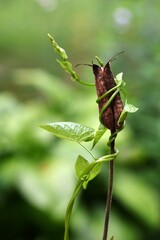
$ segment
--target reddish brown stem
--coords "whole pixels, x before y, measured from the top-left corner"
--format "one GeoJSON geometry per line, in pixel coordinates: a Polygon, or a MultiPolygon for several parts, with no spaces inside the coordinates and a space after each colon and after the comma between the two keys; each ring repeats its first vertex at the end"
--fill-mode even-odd
{"type": "MultiPolygon", "coordinates": [[[[111,160],[109,164],[109,172],[108,187],[107,196],[106,205],[105,218],[104,225],[103,236],[102,240],[107,240],[108,231],[109,225],[109,220],[111,207],[112,197],[113,187],[114,171],[114,160],[111,160]]],[[[110,145],[110,154],[116,153],[115,152],[114,146],[115,144],[115,140],[113,140],[110,145]]]]}

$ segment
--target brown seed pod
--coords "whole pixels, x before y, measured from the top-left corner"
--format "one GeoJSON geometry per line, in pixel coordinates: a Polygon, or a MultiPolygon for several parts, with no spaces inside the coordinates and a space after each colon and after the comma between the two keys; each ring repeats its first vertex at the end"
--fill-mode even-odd
{"type": "MultiPolygon", "coordinates": [[[[104,78],[104,68],[97,65],[93,64],[93,72],[95,76],[96,89],[98,98],[100,97],[107,92],[107,88],[105,79],[104,78]]],[[[102,117],[101,121],[104,126],[109,129],[114,129],[114,118],[112,108],[110,104],[104,111],[102,115],[102,117]]],[[[98,104],[99,108],[99,112],[101,111],[104,106],[108,101],[108,96],[106,96],[100,100],[98,104]]]]}
{"type": "MultiPolygon", "coordinates": [[[[104,66],[106,67],[100,67],[97,65],[93,64],[93,72],[95,76],[96,89],[98,98],[99,98],[104,94],[111,89],[116,86],[116,82],[115,81],[112,73],[110,67],[109,62],[104,66]]],[[[107,108],[103,111],[101,120],[102,124],[112,131],[113,132],[117,129],[121,128],[122,124],[118,125],[118,120],[121,113],[123,109],[123,103],[120,96],[119,91],[107,108]]],[[[115,91],[113,91],[104,97],[98,102],[99,107],[99,111],[100,113],[102,109],[108,101],[109,99],[115,91]]]]}
{"type": "MultiPolygon", "coordinates": [[[[121,114],[123,110],[123,103],[121,99],[120,93],[118,92],[111,103],[111,104],[114,114],[115,129],[118,129],[122,127],[123,123],[120,123],[118,126],[118,121],[121,114]]],[[[116,86],[116,82],[115,81],[112,73],[110,68],[110,64],[109,62],[105,65],[104,70],[104,77],[106,81],[107,89],[107,91],[116,86]]],[[[114,90],[108,97],[110,98],[111,96],[114,92],[114,90]]]]}

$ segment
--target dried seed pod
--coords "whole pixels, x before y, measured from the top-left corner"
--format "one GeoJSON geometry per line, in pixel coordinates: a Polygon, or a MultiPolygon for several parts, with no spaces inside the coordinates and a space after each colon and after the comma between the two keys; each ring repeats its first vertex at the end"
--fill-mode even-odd
{"type": "MultiPolygon", "coordinates": [[[[102,124],[112,131],[113,132],[117,129],[121,128],[122,124],[118,125],[118,120],[121,113],[123,109],[123,103],[122,101],[119,93],[118,92],[107,108],[103,111],[101,119],[102,124]]],[[[95,76],[96,88],[98,98],[99,98],[108,91],[112,89],[112,88],[116,86],[116,83],[113,76],[112,71],[111,73],[109,62],[104,66],[106,67],[100,67],[97,65],[93,64],[93,72],[95,76]]],[[[99,108],[99,112],[100,112],[114,92],[113,90],[111,93],[104,97],[98,102],[99,108]]]]}
{"type": "MultiPolygon", "coordinates": [[[[95,76],[96,89],[98,98],[100,97],[107,92],[107,88],[105,79],[104,78],[104,68],[97,65],[93,64],[93,72],[95,76]]],[[[109,105],[104,111],[102,115],[101,121],[104,126],[109,129],[112,130],[114,129],[114,118],[113,111],[111,105],[109,105]]],[[[99,113],[108,101],[108,96],[106,96],[100,100],[98,104],[99,108],[99,113]]]]}
{"type": "MultiPolygon", "coordinates": [[[[111,104],[114,114],[115,129],[120,129],[122,127],[123,123],[119,123],[119,125],[118,126],[118,121],[121,114],[123,110],[123,103],[121,99],[120,93],[118,92],[111,103],[111,104]]],[[[104,70],[104,77],[106,81],[107,89],[107,91],[116,86],[116,82],[115,81],[112,73],[110,68],[110,64],[109,62],[105,65],[104,70]]],[[[113,93],[115,92],[113,91],[108,97],[110,98],[113,93]]]]}

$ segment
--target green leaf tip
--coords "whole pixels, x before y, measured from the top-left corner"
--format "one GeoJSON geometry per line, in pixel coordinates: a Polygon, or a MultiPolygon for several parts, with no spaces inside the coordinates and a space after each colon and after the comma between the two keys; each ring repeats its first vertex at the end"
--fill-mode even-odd
{"type": "Polygon", "coordinates": [[[120,73],[116,75],[116,80],[118,81],[122,81],[123,77],[123,72],[120,73]]]}
{"type": "Polygon", "coordinates": [[[115,79],[117,86],[122,87],[123,87],[127,84],[123,81],[123,72],[122,72],[118,74],[117,74],[115,78],[115,79]]]}
{"type": "Polygon", "coordinates": [[[56,136],[60,138],[67,139],[71,141],[80,142],[85,142],[92,141],[94,137],[94,129],[83,125],[71,122],[57,122],[53,123],[49,123],[39,126],[42,128],[52,133],[56,136]]]}
{"type": "Polygon", "coordinates": [[[77,177],[78,179],[82,174],[83,172],[87,165],[88,167],[89,163],[85,158],[84,158],[80,155],[79,155],[75,164],[75,169],[77,177]]]}

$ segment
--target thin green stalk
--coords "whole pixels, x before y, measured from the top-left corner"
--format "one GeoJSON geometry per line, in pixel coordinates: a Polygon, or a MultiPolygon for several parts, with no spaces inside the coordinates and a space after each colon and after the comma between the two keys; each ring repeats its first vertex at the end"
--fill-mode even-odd
{"type": "Polygon", "coordinates": [[[83,185],[83,177],[87,175],[93,168],[96,164],[101,164],[105,162],[115,158],[117,156],[118,152],[119,151],[115,151],[114,153],[103,157],[97,160],[90,163],[84,170],[80,177],[79,177],[76,185],[71,198],[68,204],[66,212],[65,221],[65,227],[64,240],[69,240],[69,224],[72,211],[74,203],[76,197],[80,191],[83,185]]]}
{"type": "Polygon", "coordinates": [[[92,153],[92,152],[87,149],[82,143],[78,142],[80,146],[82,146],[91,156],[95,161],[96,159],[95,157],[92,153]]]}
{"type": "Polygon", "coordinates": [[[66,212],[65,223],[65,227],[64,240],[69,240],[69,224],[72,211],[75,199],[79,192],[82,186],[83,182],[80,180],[78,180],[78,181],[75,188],[71,198],[68,204],[66,212]]]}

